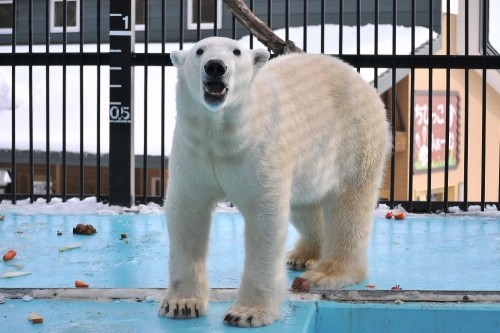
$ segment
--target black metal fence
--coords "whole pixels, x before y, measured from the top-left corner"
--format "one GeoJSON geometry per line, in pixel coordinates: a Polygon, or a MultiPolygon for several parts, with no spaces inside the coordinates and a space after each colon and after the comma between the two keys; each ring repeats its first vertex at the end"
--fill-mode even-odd
{"type": "MultiPolygon", "coordinates": [[[[0,166],[9,176],[0,189],[0,200],[44,199],[94,196],[111,204],[129,205],[134,202],[163,201],[168,170],[168,116],[176,112],[168,99],[173,92],[168,90],[175,77],[170,71],[169,51],[173,48],[184,49],[190,43],[211,34],[237,38],[248,33],[232,16],[221,1],[215,1],[208,19],[213,27],[205,30],[202,8],[198,0],[173,2],[164,0],[120,1],[27,0],[10,2],[10,21],[1,25],[11,29],[0,38],[10,37],[10,41],[0,46],[0,69],[6,74],[2,83],[11,90],[1,98],[9,98],[10,110],[1,110],[9,121],[0,123],[0,166]],[[33,76],[41,71],[44,77],[43,103],[39,104],[34,91],[39,88],[33,76]],[[61,30],[55,33],[53,25],[54,1],[62,9],[61,30]],[[189,7],[197,12],[195,28],[187,29],[189,7]],[[18,96],[23,96],[27,117],[18,116],[18,96]],[[76,91],[76,114],[67,108],[76,91]],[[134,142],[140,139],[142,146],[140,154],[134,153],[134,142]],[[72,14],[77,18],[78,32],[72,31],[72,14]],[[45,123],[41,134],[33,130],[40,122],[45,123]],[[53,99],[54,86],[61,87],[58,97],[53,99]],[[142,136],[134,135],[140,119],[142,136]],[[152,152],[152,143],[160,142],[159,149],[152,152]],[[142,81],[138,85],[137,70],[141,71],[142,81]],[[135,6],[140,6],[141,17],[137,17],[135,6]],[[134,100],[138,90],[144,98],[134,100]],[[67,140],[74,136],[77,147],[67,140]],[[139,28],[135,24],[135,19],[143,21],[139,28]],[[171,44],[173,30],[178,37],[171,44]],[[93,147],[90,153],[87,149],[90,141],[93,147]],[[20,80],[26,89],[19,89],[20,80]],[[90,81],[92,93],[87,90],[90,81]]],[[[490,41],[488,0],[461,3],[458,14],[441,15],[441,1],[392,0],[354,1],[297,1],[250,1],[246,4],[273,29],[284,28],[286,40],[291,38],[292,25],[302,27],[301,40],[293,40],[307,51],[311,41],[310,26],[319,25],[319,51],[323,53],[336,42],[336,55],[359,69],[373,70],[372,84],[378,89],[388,106],[394,147],[380,201],[392,207],[401,203],[408,211],[429,212],[456,206],[465,211],[470,205],[485,206],[500,203],[500,140],[497,134],[500,127],[500,110],[497,103],[500,86],[496,88],[500,57],[490,41]],[[444,157],[437,165],[433,160],[437,145],[433,111],[428,112],[426,132],[415,132],[417,97],[424,92],[427,110],[436,106],[435,89],[444,96],[444,148],[444,157]],[[410,50],[403,54],[398,51],[398,26],[408,27],[410,50]],[[458,86],[460,107],[459,128],[453,133],[453,97],[458,86]],[[372,52],[363,51],[361,41],[365,37],[362,26],[372,26],[372,52]],[[390,50],[381,50],[382,25],[390,25],[390,50]],[[354,29],[355,52],[346,51],[346,29],[354,29]],[[418,26],[427,27],[426,42],[417,42],[418,26]],[[329,25],[337,26],[335,39],[326,32],[329,25]],[[419,153],[428,164],[414,164],[419,153]],[[426,145],[416,145],[415,141],[426,141],[426,145]],[[451,143],[459,145],[455,151],[450,148],[451,143]],[[479,118],[479,127],[470,125],[479,118]],[[454,134],[459,140],[449,142],[454,134]],[[456,43],[462,43],[458,53],[456,43]]],[[[455,2],[448,0],[443,4],[444,12],[450,13],[455,2]]],[[[249,46],[253,47],[256,40],[250,36],[249,46]]]]}

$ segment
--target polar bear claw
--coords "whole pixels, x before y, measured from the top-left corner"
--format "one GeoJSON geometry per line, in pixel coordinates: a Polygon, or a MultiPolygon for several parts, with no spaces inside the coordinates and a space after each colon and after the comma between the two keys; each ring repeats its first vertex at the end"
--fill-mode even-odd
{"type": "Polygon", "coordinates": [[[194,298],[182,298],[178,299],[163,299],[158,315],[170,318],[176,318],[180,319],[191,318],[196,318],[205,315],[207,311],[207,300],[200,299],[194,298]]]}
{"type": "Polygon", "coordinates": [[[270,311],[260,307],[249,307],[233,305],[226,313],[224,319],[224,323],[232,326],[243,327],[259,327],[268,325],[274,322],[278,318],[278,314],[274,314],[270,311]]]}

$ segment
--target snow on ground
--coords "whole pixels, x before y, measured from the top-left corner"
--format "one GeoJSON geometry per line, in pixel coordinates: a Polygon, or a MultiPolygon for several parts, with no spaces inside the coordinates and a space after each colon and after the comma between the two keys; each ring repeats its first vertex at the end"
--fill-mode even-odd
{"type": "MultiPolygon", "coordinates": [[[[157,215],[163,214],[163,207],[155,203],[142,204],[128,208],[127,207],[115,206],[100,202],[94,197],[90,197],[83,200],[76,198],[72,198],[64,202],[60,198],[54,197],[47,203],[45,199],[40,198],[33,203],[30,203],[29,199],[23,200],[19,200],[16,204],[12,204],[10,200],[3,200],[0,204],[0,216],[7,213],[11,213],[23,215],[113,215],[128,213],[157,215]]],[[[480,206],[474,205],[470,205],[467,212],[463,212],[457,207],[449,207],[449,213],[455,215],[476,215],[500,218],[500,213],[496,205],[486,205],[485,210],[482,212],[480,206]]],[[[218,202],[213,212],[222,213],[238,213],[238,209],[229,202],[218,202]]],[[[406,211],[400,205],[391,210],[390,207],[381,203],[375,211],[375,217],[380,218],[385,216],[388,211],[406,211]]],[[[413,214],[416,216],[422,216],[422,214],[413,214]]]]}
{"type": "MultiPolygon", "coordinates": [[[[103,66],[101,70],[101,90],[97,91],[97,68],[92,66],[84,67],[83,80],[83,109],[80,113],[80,67],[68,65],[66,75],[66,139],[66,151],[71,152],[80,152],[80,116],[82,116],[84,128],[83,139],[85,152],[94,154],[97,150],[97,118],[101,120],[100,152],[106,154],[109,150],[109,67],[103,66]],[[98,115],[97,94],[101,95],[100,106],[100,115],[98,115]]],[[[21,150],[29,149],[30,142],[29,127],[29,92],[32,91],[33,109],[33,139],[34,149],[42,151],[46,150],[46,66],[33,66],[32,89],[29,89],[29,76],[28,67],[17,66],[16,71],[16,127],[16,149],[21,150]]],[[[160,130],[165,128],[165,155],[169,156],[175,121],[175,94],[176,72],[174,67],[165,67],[165,92],[161,91],[161,70],[157,67],[149,67],[147,87],[147,154],[160,156],[161,152],[160,130]],[[165,125],[161,123],[161,94],[165,94],[165,125]]],[[[63,71],[61,66],[51,66],[49,74],[49,137],[51,151],[62,151],[63,121],[63,71]]],[[[11,67],[0,65],[0,149],[12,149],[12,127],[11,96],[12,86],[11,67]]],[[[143,154],[144,140],[144,99],[145,91],[143,67],[135,67],[135,118],[134,122],[135,142],[135,154],[143,154]]],[[[411,28],[397,26],[396,54],[409,54],[411,50],[411,28]]],[[[374,54],[374,25],[367,25],[360,28],[361,54],[374,54]]],[[[325,25],[325,54],[338,54],[338,25],[325,25]]],[[[379,54],[392,54],[392,25],[379,25],[379,54]]],[[[345,26],[343,30],[343,54],[356,54],[356,27],[345,26]]],[[[307,50],[310,53],[320,53],[320,26],[309,26],[307,50]]],[[[428,42],[428,28],[416,27],[416,47],[428,42]]],[[[302,48],[303,27],[290,28],[290,39],[302,48]]],[[[362,69],[361,73],[367,82],[373,81],[374,69],[362,69]]],[[[148,44],[148,53],[161,53],[161,44],[148,44]]],[[[97,45],[84,45],[83,52],[96,52],[97,45]]],[[[67,45],[67,53],[79,52],[79,45],[67,45]]],[[[33,52],[45,52],[46,45],[34,45],[33,52]]],[[[62,52],[62,45],[50,45],[50,52],[62,52]]],[[[0,46],[0,53],[12,53],[12,46],[0,46]]],[[[178,43],[172,43],[165,46],[167,52],[177,49],[178,43]]],[[[27,52],[28,46],[16,46],[16,52],[21,53],[27,52]]],[[[136,53],[144,52],[144,44],[136,44],[136,53]]],[[[275,34],[284,38],[286,29],[278,29],[275,34]]],[[[109,52],[109,45],[101,45],[101,52],[109,52]]],[[[241,39],[244,45],[249,45],[249,36],[241,39]]],[[[255,38],[253,47],[263,47],[255,38]]],[[[193,43],[185,43],[185,49],[189,49],[193,43]]],[[[382,74],[385,69],[380,69],[378,73],[382,74]]]]}
{"type": "MultiPolygon", "coordinates": [[[[38,199],[31,204],[29,199],[23,200],[18,200],[15,205],[9,200],[4,200],[0,202],[0,215],[7,213],[11,213],[23,215],[114,215],[127,213],[156,215],[163,214],[163,207],[155,203],[151,202],[146,205],[142,204],[129,207],[131,208],[111,205],[96,201],[96,197],[89,197],[82,200],[76,198],[72,198],[63,203],[61,198],[53,197],[49,203],[43,198],[38,199]]],[[[215,206],[215,211],[221,213],[228,213],[239,212],[236,208],[228,202],[220,202],[215,206]]]]}

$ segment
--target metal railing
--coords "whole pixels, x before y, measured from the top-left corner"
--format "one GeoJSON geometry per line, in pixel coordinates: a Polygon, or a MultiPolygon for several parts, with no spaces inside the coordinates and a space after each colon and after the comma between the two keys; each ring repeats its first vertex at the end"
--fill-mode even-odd
{"type": "MultiPolygon", "coordinates": [[[[223,29],[217,29],[217,0],[214,10],[214,28],[208,31],[201,29],[201,9],[199,1],[193,0],[198,19],[195,31],[186,29],[186,9],[181,0],[175,8],[178,12],[175,23],[166,19],[172,10],[165,0],[144,0],[144,31],[134,31],[134,5],[142,2],[108,1],[78,1],[79,33],[66,31],[67,15],[63,15],[60,49],[54,52],[50,22],[50,0],[46,0],[42,10],[34,11],[34,0],[28,0],[26,9],[16,1],[12,1],[12,29],[9,50],[0,52],[0,68],[9,73],[11,109],[15,111],[17,95],[26,94],[29,114],[27,124],[21,124],[14,111],[9,123],[0,123],[0,140],[7,144],[0,148],[0,169],[9,170],[12,182],[7,193],[0,193],[0,199],[16,201],[28,197],[32,202],[40,197],[49,200],[55,196],[64,198],[96,196],[100,200],[122,205],[150,201],[161,202],[165,192],[168,167],[168,153],[165,146],[167,114],[175,112],[166,99],[166,83],[176,79],[165,71],[171,64],[167,42],[172,42],[166,36],[177,30],[176,48],[182,49],[189,43],[209,35],[222,35],[238,39],[247,32],[224,8],[223,29]],[[67,145],[68,103],[69,90],[68,70],[78,71],[79,107],[78,149],[69,149],[67,145]],[[45,105],[34,105],[33,69],[45,69],[45,105]],[[61,69],[61,115],[52,113],[54,101],[50,92],[55,79],[50,75],[53,68],[61,69]],[[134,144],[133,128],[138,104],[142,110],[142,153],[136,156],[132,148],[134,144]],[[151,85],[149,75],[158,72],[159,100],[160,109],[150,107],[151,85]],[[95,99],[87,99],[85,95],[85,72],[95,70],[95,99]],[[51,122],[61,116],[61,150],[53,149],[51,143],[54,139],[51,122]],[[36,148],[33,125],[45,120],[44,149],[36,148]],[[16,89],[19,68],[28,69],[27,93],[16,89]],[[34,41],[34,13],[38,15],[36,22],[43,25],[44,33],[42,48],[34,41]],[[20,125],[29,127],[28,147],[20,147],[16,130],[20,125]],[[154,132],[161,143],[160,153],[149,154],[151,138],[148,134],[154,132]],[[29,24],[23,33],[27,35],[26,50],[18,42],[21,18],[29,24]],[[109,126],[109,150],[102,151],[103,127],[109,126]],[[133,74],[134,68],[143,70],[144,84],[138,87],[133,74]],[[85,122],[89,106],[94,109],[96,122],[88,127],[85,122]],[[97,143],[95,151],[90,153],[84,148],[90,134],[97,143]],[[151,175],[156,172],[159,191],[152,194],[151,175]],[[134,84],[146,97],[134,103],[134,84]],[[159,116],[160,122],[156,128],[150,128],[148,117],[159,116]],[[86,49],[88,38],[96,46],[90,51],[86,49]],[[35,182],[44,184],[42,193],[36,190],[35,182]],[[109,109],[102,106],[109,91],[109,109]],[[55,172],[58,176],[58,190],[54,190],[55,172]],[[143,52],[134,51],[139,39],[143,52]],[[102,115],[109,114],[108,123],[102,123],[102,115]],[[97,25],[89,29],[89,16],[97,25]],[[103,84],[103,76],[109,75],[109,84],[103,84]],[[3,135],[8,127],[11,133],[10,138],[3,135]],[[160,45],[159,49],[151,51],[152,44],[160,45]],[[78,43],[68,42],[67,35],[78,43]],[[28,184],[22,190],[21,182],[28,184]]],[[[478,54],[469,53],[469,1],[464,1],[464,54],[452,54],[450,32],[442,39],[442,31],[451,32],[451,20],[444,18],[445,26],[441,28],[441,15],[436,15],[436,7],[441,10],[439,2],[428,2],[385,0],[369,2],[323,1],[303,1],[297,10],[295,2],[268,0],[264,5],[251,0],[248,6],[273,28],[284,26],[286,39],[290,38],[289,32],[292,24],[303,26],[302,46],[307,51],[309,25],[317,24],[321,26],[320,49],[323,53],[330,42],[325,32],[325,25],[332,23],[338,25],[338,56],[359,69],[371,67],[374,71],[373,85],[380,89],[382,68],[390,69],[385,74],[390,84],[386,92],[394,146],[397,142],[400,96],[408,99],[406,136],[408,140],[404,178],[397,176],[399,158],[394,148],[388,166],[386,197],[381,202],[393,207],[400,204],[410,211],[421,212],[445,211],[454,204],[465,210],[474,203],[484,209],[487,204],[500,204],[500,159],[492,160],[487,157],[488,113],[489,70],[499,70],[500,56],[489,53],[487,41],[488,7],[480,7],[482,48],[478,54]],[[426,177],[425,198],[415,198],[414,140],[415,98],[419,83],[415,80],[419,70],[427,70],[428,107],[432,110],[432,93],[437,81],[434,71],[443,71],[446,101],[445,122],[450,124],[450,96],[452,71],[463,71],[464,93],[461,97],[463,130],[461,149],[463,169],[460,194],[450,198],[449,189],[450,180],[449,149],[445,149],[444,164],[441,169],[434,169],[431,162],[420,174],[426,177]],[[471,149],[480,149],[480,193],[471,198],[470,163],[471,149]],[[397,25],[405,25],[411,29],[411,53],[396,54],[397,25]],[[361,52],[361,25],[367,23],[373,24],[374,52],[368,55],[361,52]],[[379,27],[382,23],[392,25],[392,51],[387,54],[378,48],[379,27]],[[356,53],[345,53],[345,30],[348,25],[356,25],[356,53]],[[416,24],[428,26],[428,44],[420,52],[415,40],[416,24]],[[397,87],[401,78],[397,75],[400,70],[408,71],[408,96],[402,96],[397,87]],[[479,113],[482,121],[479,133],[469,131],[469,121],[479,113]],[[481,111],[470,109],[471,94],[480,91],[481,111]],[[442,198],[433,198],[435,186],[444,188],[442,198]],[[472,146],[471,135],[481,135],[480,146],[472,146]],[[486,182],[491,169],[497,170],[492,183],[486,182]],[[398,194],[396,188],[401,181],[406,182],[402,194],[398,194]],[[486,189],[496,185],[496,195],[488,195],[486,189]],[[438,43],[443,43],[442,51],[436,55],[438,43]],[[482,79],[471,83],[471,75],[482,79]],[[487,162],[496,166],[487,170],[487,162]],[[435,178],[442,179],[442,183],[436,185],[435,178]]],[[[427,133],[427,159],[432,162],[433,146],[432,120],[427,133]]],[[[449,147],[450,131],[446,125],[445,147],[449,147]]],[[[447,0],[444,6],[450,13],[451,2],[447,0]]],[[[255,40],[250,37],[249,46],[253,48],[255,40]]],[[[63,0],[64,13],[69,1],[63,0]]],[[[496,141],[496,150],[500,151],[500,143],[496,141]]]]}

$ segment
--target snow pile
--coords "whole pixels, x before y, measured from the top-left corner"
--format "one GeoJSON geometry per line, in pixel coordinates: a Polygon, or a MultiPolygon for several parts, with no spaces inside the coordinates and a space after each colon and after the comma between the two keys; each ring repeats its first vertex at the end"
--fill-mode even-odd
{"type": "MultiPolygon", "coordinates": [[[[13,213],[23,215],[108,215],[113,215],[131,213],[149,215],[158,215],[163,214],[163,207],[155,203],[151,202],[146,205],[142,204],[133,206],[129,208],[125,207],[111,205],[97,201],[96,197],[90,197],[80,200],[77,198],[72,198],[64,202],[59,197],[53,197],[49,203],[43,198],[37,199],[34,203],[30,203],[29,199],[17,201],[15,205],[9,200],[3,200],[0,204],[0,215],[7,213],[13,213]]],[[[238,209],[230,202],[219,202],[216,206],[214,211],[220,213],[237,213],[238,209]]]]}
{"type": "MultiPolygon", "coordinates": [[[[448,207],[448,214],[464,216],[463,215],[473,216],[477,215],[493,217],[500,217],[500,212],[497,206],[492,204],[486,204],[483,212],[479,205],[471,205],[468,207],[466,212],[461,211],[461,209],[457,206],[452,206],[448,207]]],[[[375,217],[385,217],[386,213],[393,211],[402,211],[407,212],[402,206],[403,205],[399,205],[392,209],[386,204],[379,204],[375,212],[375,217]]],[[[423,214],[408,214],[415,216],[420,216],[423,214]]]]}
{"type": "Polygon", "coordinates": [[[115,215],[125,213],[154,214],[162,214],[163,210],[161,206],[155,203],[150,203],[146,205],[133,206],[129,208],[117,206],[114,206],[97,201],[96,197],[90,197],[80,201],[78,198],[72,198],[64,202],[59,198],[55,197],[49,202],[42,198],[40,198],[33,203],[30,203],[29,199],[16,201],[16,205],[7,200],[3,200],[0,204],[0,212],[7,212],[25,215],[82,215],[86,214],[107,215],[115,215]]]}

